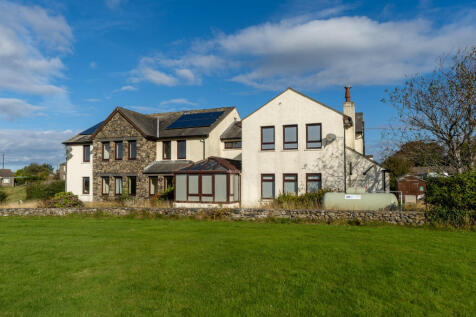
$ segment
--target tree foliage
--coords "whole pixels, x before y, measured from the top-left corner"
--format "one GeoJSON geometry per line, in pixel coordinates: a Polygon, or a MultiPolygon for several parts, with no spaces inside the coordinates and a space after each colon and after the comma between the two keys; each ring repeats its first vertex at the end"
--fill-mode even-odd
{"type": "MultiPolygon", "coordinates": [[[[388,99],[382,101],[389,102],[397,110],[400,127],[396,129],[402,144],[411,141],[423,141],[419,144],[434,144],[443,148],[445,155],[424,155],[424,163],[435,167],[447,165],[459,172],[463,172],[469,170],[475,166],[476,152],[476,139],[475,135],[476,117],[476,45],[470,49],[460,50],[448,63],[448,59],[442,59],[441,63],[430,76],[415,75],[407,80],[402,87],[397,87],[392,91],[388,91],[388,99]],[[440,162],[443,156],[445,161],[440,162]]],[[[419,152],[428,152],[423,149],[419,152]]]]}
{"type": "MultiPolygon", "coordinates": [[[[19,169],[15,172],[15,176],[22,176],[26,177],[30,180],[46,180],[49,176],[49,175],[53,173],[54,169],[53,168],[50,164],[43,164],[31,163],[31,164],[21,169],[19,169]]],[[[17,183],[21,184],[24,183],[24,180],[18,178],[17,183]]]]}

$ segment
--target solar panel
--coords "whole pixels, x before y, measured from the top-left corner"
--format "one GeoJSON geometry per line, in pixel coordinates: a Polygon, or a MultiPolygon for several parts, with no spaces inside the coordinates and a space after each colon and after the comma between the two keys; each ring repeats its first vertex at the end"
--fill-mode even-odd
{"type": "Polygon", "coordinates": [[[95,131],[104,121],[101,122],[91,127],[86,130],[85,130],[78,134],[83,135],[90,135],[94,133],[95,131]]]}
{"type": "Polygon", "coordinates": [[[225,111],[217,111],[215,112],[197,113],[189,114],[185,114],[181,116],[175,121],[166,128],[168,129],[180,129],[184,128],[203,127],[208,127],[214,123],[225,111]]]}

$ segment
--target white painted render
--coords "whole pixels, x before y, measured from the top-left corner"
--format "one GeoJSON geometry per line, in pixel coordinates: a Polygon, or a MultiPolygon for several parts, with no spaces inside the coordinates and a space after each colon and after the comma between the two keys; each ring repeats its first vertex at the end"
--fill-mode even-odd
{"type": "MultiPolygon", "coordinates": [[[[306,190],[306,173],[322,173],[322,188],[344,191],[344,127],[342,114],[322,104],[289,89],[284,92],[247,117],[242,120],[242,207],[254,207],[261,204],[261,174],[275,174],[275,197],[283,192],[283,174],[298,174],[298,194],[304,194],[306,190]],[[321,149],[306,150],[306,124],[321,123],[323,144],[321,149]],[[283,150],[283,125],[298,124],[298,150],[283,150]],[[275,150],[261,150],[261,126],[275,126],[275,150]],[[337,138],[327,146],[324,139],[327,134],[333,134],[337,138]]],[[[347,129],[347,136],[351,141],[351,145],[354,146],[354,139],[348,135],[354,133],[354,129],[347,129]]],[[[351,153],[347,159],[361,161],[362,155],[356,156],[351,153]]],[[[366,178],[381,177],[381,175],[368,173],[366,178]]],[[[369,191],[378,187],[378,180],[376,185],[367,187],[369,191]]],[[[358,168],[364,168],[365,163],[358,163],[358,168]]],[[[363,183],[372,184],[371,180],[364,179],[363,183]]],[[[364,158],[366,162],[371,162],[364,158]]]]}
{"type": "Polygon", "coordinates": [[[90,162],[83,162],[83,145],[67,145],[66,148],[66,191],[71,192],[79,197],[80,200],[85,201],[93,201],[93,188],[92,184],[93,180],[92,171],[93,160],[93,156],[91,153],[90,162]],[[82,185],[83,177],[90,177],[90,194],[83,194],[82,185]]]}
{"type": "Polygon", "coordinates": [[[383,172],[384,168],[378,165],[373,161],[354,151],[347,149],[346,153],[349,164],[347,173],[348,177],[348,182],[347,180],[348,187],[359,187],[363,188],[368,192],[372,192],[389,191],[390,187],[390,175],[386,172],[385,177],[383,172]],[[350,164],[352,164],[352,169],[350,165],[350,164]],[[385,184],[383,183],[385,178],[385,184]]]}

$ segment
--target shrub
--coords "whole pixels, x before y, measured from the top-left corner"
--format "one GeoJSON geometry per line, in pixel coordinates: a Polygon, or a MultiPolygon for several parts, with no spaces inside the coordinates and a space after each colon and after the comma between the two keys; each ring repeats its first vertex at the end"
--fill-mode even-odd
{"type": "Polygon", "coordinates": [[[438,223],[447,224],[458,227],[470,225],[471,226],[476,224],[476,171],[472,171],[457,175],[450,177],[438,177],[428,179],[427,183],[426,202],[431,205],[427,213],[428,220],[433,223],[438,223]]]}
{"type": "Polygon", "coordinates": [[[308,193],[298,196],[285,193],[278,196],[275,202],[279,207],[284,208],[300,209],[315,208],[320,208],[321,202],[324,195],[329,190],[321,189],[314,193],[308,193]]]}
{"type": "Polygon", "coordinates": [[[1,203],[5,202],[7,198],[7,194],[4,192],[0,190],[0,203],[1,203]]]}
{"type": "Polygon", "coordinates": [[[64,192],[65,188],[65,181],[54,181],[50,182],[35,182],[27,185],[26,190],[26,200],[39,199],[43,200],[52,197],[57,193],[64,192]]]}
{"type": "Polygon", "coordinates": [[[54,197],[47,199],[43,201],[43,206],[49,208],[64,208],[79,207],[83,206],[83,203],[79,200],[78,196],[70,192],[59,192],[54,195],[54,197]]]}

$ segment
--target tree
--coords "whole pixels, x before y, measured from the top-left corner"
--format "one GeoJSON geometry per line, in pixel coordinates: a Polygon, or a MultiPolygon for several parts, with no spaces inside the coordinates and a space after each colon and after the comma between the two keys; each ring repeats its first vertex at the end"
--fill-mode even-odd
{"type": "Polygon", "coordinates": [[[390,172],[390,185],[391,189],[395,190],[397,186],[397,179],[402,176],[408,174],[412,169],[414,165],[411,161],[407,159],[404,155],[397,153],[386,158],[383,164],[390,172]]]}
{"type": "MultiPolygon", "coordinates": [[[[476,138],[475,134],[476,116],[476,45],[469,49],[459,50],[449,64],[447,59],[442,59],[439,65],[430,76],[415,75],[407,80],[402,87],[398,87],[391,91],[385,90],[388,94],[388,100],[382,100],[390,103],[397,110],[400,126],[396,131],[400,136],[401,143],[412,141],[421,141],[426,144],[433,143],[443,147],[446,155],[446,164],[460,173],[475,167],[476,151],[476,138]]],[[[441,162],[434,161],[439,157],[435,155],[431,165],[436,167],[441,166],[441,162]]],[[[432,157],[428,154],[427,159],[432,157]]]]}
{"type": "Polygon", "coordinates": [[[400,150],[395,153],[402,156],[407,160],[412,163],[412,165],[417,167],[436,166],[447,166],[447,160],[444,147],[435,142],[427,143],[423,141],[411,141],[401,145],[400,150]]]}
{"type": "MultiPolygon", "coordinates": [[[[15,172],[15,176],[22,176],[26,177],[31,180],[46,180],[50,174],[54,171],[53,167],[49,164],[43,164],[31,163],[31,164],[21,169],[19,169],[15,172]]],[[[24,182],[21,178],[16,181],[20,184],[24,182]]]]}

